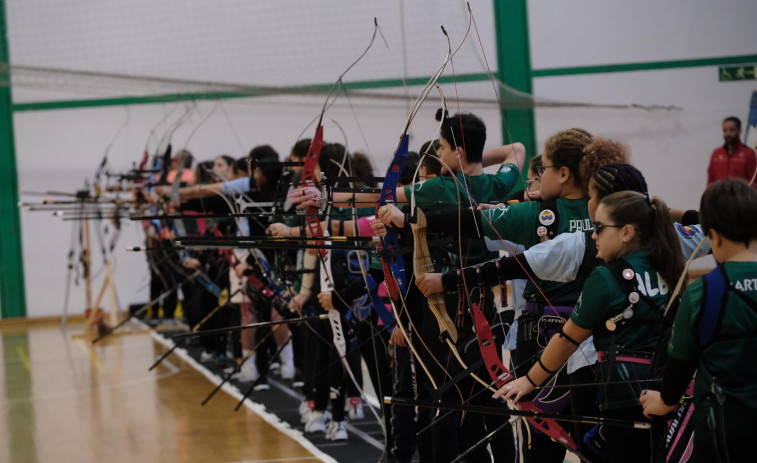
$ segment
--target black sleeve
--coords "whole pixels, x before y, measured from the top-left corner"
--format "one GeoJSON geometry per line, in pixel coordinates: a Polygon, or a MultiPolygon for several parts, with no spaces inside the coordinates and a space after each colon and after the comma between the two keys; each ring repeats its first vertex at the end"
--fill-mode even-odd
{"type": "MultiPolygon", "coordinates": [[[[497,260],[493,260],[477,266],[463,268],[465,280],[478,282],[478,275],[477,268],[481,267],[482,283],[488,286],[493,286],[508,280],[517,279],[521,279],[536,278],[524,255],[520,254],[515,256],[503,257],[497,260]]],[[[453,270],[443,274],[443,287],[448,288],[457,286],[457,271],[453,270]]]]}
{"type": "Polygon", "coordinates": [[[699,224],[700,223],[698,214],[698,210],[687,210],[683,215],[681,225],[687,226],[699,224]]]}
{"type": "Polygon", "coordinates": [[[505,197],[503,202],[507,203],[509,201],[523,201],[525,194],[526,189],[522,189],[511,193],[507,196],[505,197]]]}
{"type": "Polygon", "coordinates": [[[683,361],[674,359],[669,357],[664,370],[661,392],[661,398],[666,405],[671,405],[678,404],[691,380],[697,367],[698,362],[694,361],[683,361]]]}
{"type": "Polygon", "coordinates": [[[464,209],[460,211],[454,210],[426,213],[428,231],[432,233],[436,233],[454,236],[460,238],[480,238],[479,230],[483,229],[481,223],[481,214],[479,210],[474,210],[472,215],[470,209],[464,209]]]}
{"type": "MultiPolygon", "coordinates": [[[[368,290],[365,285],[365,281],[363,278],[359,278],[351,283],[338,293],[347,301],[351,301],[366,294],[368,290]]],[[[375,269],[369,269],[369,272],[376,282],[379,283],[383,281],[384,277],[382,271],[375,269]]]]}

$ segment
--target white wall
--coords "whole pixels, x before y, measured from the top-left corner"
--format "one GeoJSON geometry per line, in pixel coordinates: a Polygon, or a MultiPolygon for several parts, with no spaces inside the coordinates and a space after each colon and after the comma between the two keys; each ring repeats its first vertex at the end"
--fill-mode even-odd
{"type": "MultiPolygon", "coordinates": [[[[548,136],[567,127],[582,127],[595,134],[617,138],[630,144],[634,163],[646,176],[651,192],[664,198],[672,207],[697,208],[700,195],[706,186],[706,170],[712,150],[722,144],[721,120],[733,114],[746,122],[751,94],[757,87],[757,81],[719,82],[717,66],[680,69],[538,78],[534,80],[534,94],[540,97],[600,104],[677,106],[681,110],[603,109],[538,109],[535,114],[540,148],[548,136]]],[[[713,2],[707,0],[662,2],[645,0],[635,2],[575,0],[569,2],[547,1],[529,1],[532,66],[537,69],[691,59],[756,54],[757,30],[752,24],[757,15],[757,2],[746,0],[732,0],[713,2]]]]}

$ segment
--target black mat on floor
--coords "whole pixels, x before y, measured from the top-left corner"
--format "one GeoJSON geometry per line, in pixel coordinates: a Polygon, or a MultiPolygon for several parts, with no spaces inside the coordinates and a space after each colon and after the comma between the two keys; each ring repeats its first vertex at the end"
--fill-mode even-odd
{"type": "MultiPolygon", "coordinates": [[[[309,433],[304,436],[319,449],[339,462],[360,463],[374,463],[387,460],[383,450],[385,440],[380,425],[364,404],[366,418],[348,423],[347,430],[350,438],[346,441],[327,441],[323,432],[309,433]]],[[[265,406],[267,411],[275,415],[293,428],[304,432],[304,425],[300,423],[299,407],[303,397],[300,390],[292,386],[292,381],[282,379],[273,372],[268,378],[269,390],[251,392],[248,399],[265,406]]],[[[202,364],[207,369],[221,378],[225,378],[224,368],[231,365],[227,363],[210,361],[202,364]]],[[[191,357],[200,363],[201,347],[193,345],[183,346],[191,357]]],[[[237,388],[243,395],[247,393],[253,383],[242,383],[232,380],[228,383],[237,388]]],[[[172,335],[181,333],[183,331],[161,331],[161,335],[170,340],[172,335]]],[[[208,383],[208,395],[212,392],[215,386],[208,383]]],[[[198,407],[206,397],[197,397],[198,407]]],[[[214,406],[212,397],[205,406],[214,406]]],[[[227,413],[235,413],[232,408],[227,413]]]]}

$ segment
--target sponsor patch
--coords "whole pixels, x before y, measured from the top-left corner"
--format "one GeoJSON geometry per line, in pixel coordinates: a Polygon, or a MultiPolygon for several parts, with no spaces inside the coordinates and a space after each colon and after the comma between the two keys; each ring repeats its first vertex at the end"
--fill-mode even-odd
{"type": "Polygon", "coordinates": [[[678,224],[678,228],[680,233],[685,237],[689,238],[695,235],[697,231],[694,227],[688,226],[684,226],[680,224],[678,224]]]}

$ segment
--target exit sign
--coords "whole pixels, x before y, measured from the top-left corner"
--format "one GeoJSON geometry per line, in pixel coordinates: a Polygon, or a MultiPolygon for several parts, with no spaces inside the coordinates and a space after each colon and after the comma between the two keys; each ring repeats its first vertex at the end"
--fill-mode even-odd
{"type": "Polygon", "coordinates": [[[729,81],[757,80],[757,64],[747,64],[749,65],[731,66],[723,66],[719,67],[719,82],[729,81]]]}

